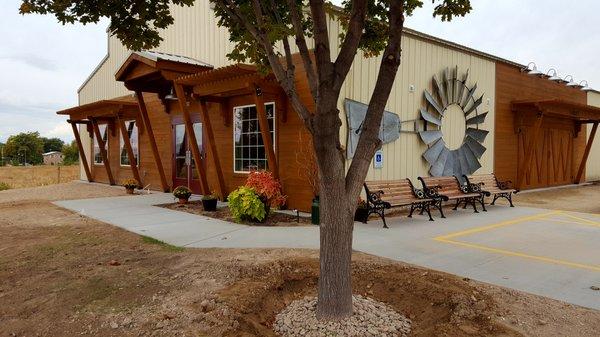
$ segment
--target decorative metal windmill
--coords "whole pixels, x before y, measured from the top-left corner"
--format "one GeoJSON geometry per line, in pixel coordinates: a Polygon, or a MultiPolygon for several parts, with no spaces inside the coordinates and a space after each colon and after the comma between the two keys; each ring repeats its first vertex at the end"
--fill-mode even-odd
{"type": "Polygon", "coordinates": [[[451,77],[447,67],[443,73],[442,83],[435,74],[433,78],[433,87],[435,96],[427,90],[423,91],[427,105],[420,109],[420,114],[425,123],[424,131],[419,132],[420,138],[429,147],[423,154],[424,159],[429,163],[430,167],[429,173],[433,176],[450,176],[454,175],[461,178],[463,174],[468,175],[473,173],[481,167],[479,160],[487,149],[482,145],[489,131],[480,129],[479,125],[484,122],[488,112],[479,113],[479,108],[483,101],[483,94],[476,100],[475,95],[477,87],[476,82],[471,88],[467,84],[469,70],[465,72],[460,80],[458,77],[458,67],[455,67],[451,77]],[[455,149],[450,149],[443,139],[442,126],[444,115],[448,108],[455,104],[460,107],[465,117],[466,131],[461,145],[455,149]],[[429,125],[433,125],[434,130],[428,130],[429,125]]]}

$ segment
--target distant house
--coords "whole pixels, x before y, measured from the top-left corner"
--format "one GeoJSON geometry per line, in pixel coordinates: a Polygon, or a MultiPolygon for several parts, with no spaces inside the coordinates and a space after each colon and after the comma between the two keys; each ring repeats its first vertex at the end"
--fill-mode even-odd
{"type": "Polygon", "coordinates": [[[51,152],[44,153],[42,154],[43,158],[43,164],[46,165],[58,165],[62,163],[63,159],[63,155],[61,152],[57,151],[49,151],[51,152]]]}

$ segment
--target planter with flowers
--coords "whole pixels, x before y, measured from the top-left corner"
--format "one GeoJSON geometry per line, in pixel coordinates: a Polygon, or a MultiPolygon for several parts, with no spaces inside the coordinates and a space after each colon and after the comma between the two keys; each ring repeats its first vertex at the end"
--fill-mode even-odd
{"type": "Polygon", "coordinates": [[[216,211],[217,209],[217,196],[213,191],[211,194],[203,195],[201,199],[202,204],[205,211],[216,211]]]}
{"type": "Polygon", "coordinates": [[[184,186],[177,186],[173,191],[173,193],[174,197],[178,199],[179,204],[187,204],[192,193],[190,189],[188,187],[184,186]]]}
{"type": "Polygon", "coordinates": [[[139,184],[138,183],[135,179],[127,179],[122,182],[122,186],[126,189],[126,193],[129,194],[134,194],[135,187],[136,188],[137,188],[139,184]]]}

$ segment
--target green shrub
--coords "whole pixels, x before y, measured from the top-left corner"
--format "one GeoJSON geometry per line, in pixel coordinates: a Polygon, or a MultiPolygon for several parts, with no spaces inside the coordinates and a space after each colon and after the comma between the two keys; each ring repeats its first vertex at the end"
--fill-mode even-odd
{"type": "Polygon", "coordinates": [[[0,191],[7,190],[11,188],[10,185],[6,184],[8,183],[0,182],[0,191]]]}
{"type": "Polygon", "coordinates": [[[242,186],[230,193],[228,197],[229,206],[231,213],[236,221],[255,221],[262,222],[266,216],[265,206],[253,188],[242,186]]]}

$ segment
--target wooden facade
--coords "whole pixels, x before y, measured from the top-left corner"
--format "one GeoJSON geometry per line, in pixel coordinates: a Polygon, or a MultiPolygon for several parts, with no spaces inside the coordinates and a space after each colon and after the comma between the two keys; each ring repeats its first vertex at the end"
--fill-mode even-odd
{"type": "Polygon", "coordinates": [[[538,76],[532,76],[522,72],[520,68],[502,63],[496,63],[496,70],[495,159],[494,171],[500,179],[513,181],[521,189],[555,186],[574,183],[579,163],[581,162],[586,144],[586,128],[578,128],[575,121],[553,116],[538,116],[534,113],[526,113],[513,109],[513,102],[527,100],[548,100],[557,99],[576,104],[587,105],[587,94],[578,88],[570,88],[561,83],[554,82],[538,76]],[[528,145],[535,138],[535,144],[528,152],[528,145]]]}

